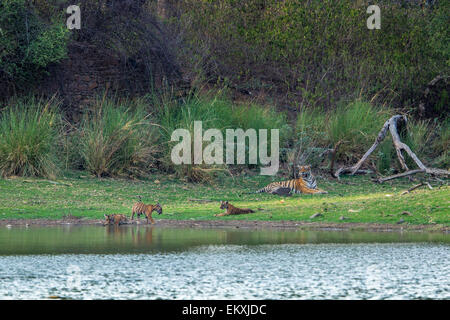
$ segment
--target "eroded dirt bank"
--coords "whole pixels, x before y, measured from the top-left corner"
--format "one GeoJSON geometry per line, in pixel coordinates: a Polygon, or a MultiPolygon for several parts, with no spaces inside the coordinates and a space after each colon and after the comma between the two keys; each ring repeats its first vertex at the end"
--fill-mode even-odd
{"type": "MultiPolygon", "coordinates": [[[[154,227],[207,228],[235,228],[258,229],[303,229],[326,230],[340,230],[344,231],[353,230],[385,232],[411,231],[420,232],[437,232],[450,233],[450,227],[439,225],[382,224],[370,223],[327,223],[296,221],[265,221],[231,220],[207,220],[178,220],[162,219],[155,222],[154,227]]],[[[77,219],[71,218],[69,219],[6,219],[0,220],[0,226],[8,227],[19,226],[46,226],[69,225],[96,225],[103,226],[104,220],[96,219],[77,219]]],[[[144,227],[148,226],[144,220],[129,222],[128,225],[139,225],[144,227]]]]}

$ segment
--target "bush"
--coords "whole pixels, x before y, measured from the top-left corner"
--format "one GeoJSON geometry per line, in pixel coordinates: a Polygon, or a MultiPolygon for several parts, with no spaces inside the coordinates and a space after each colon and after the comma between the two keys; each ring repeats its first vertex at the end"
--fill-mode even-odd
{"type": "MultiPolygon", "coordinates": [[[[321,153],[327,149],[332,148],[341,140],[336,157],[336,161],[348,164],[352,164],[362,156],[374,141],[384,123],[391,115],[392,111],[388,109],[384,110],[373,106],[369,103],[361,101],[356,101],[351,103],[339,105],[335,110],[331,110],[327,112],[317,111],[310,109],[303,109],[299,114],[297,119],[296,128],[297,137],[295,144],[296,159],[300,159],[302,163],[317,166],[323,160],[318,157],[321,153]]],[[[387,161],[383,152],[389,152],[387,145],[383,145],[383,150],[378,156],[380,161],[387,161]]]]}
{"type": "Polygon", "coordinates": [[[449,153],[450,147],[450,119],[447,118],[444,123],[440,124],[437,128],[438,134],[434,140],[432,146],[436,153],[436,157],[434,159],[433,163],[437,166],[444,167],[442,168],[449,169],[450,167],[450,157],[449,153]]]}
{"type": "Polygon", "coordinates": [[[85,113],[77,133],[80,154],[83,168],[99,177],[110,176],[144,177],[148,175],[155,162],[154,156],[158,148],[158,135],[151,121],[150,116],[145,110],[145,104],[140,100],[133,102],[125,100],[121,101],[110,99],[98,99],[91,109],[85,113]]]}
{"type": "Polygon", "coordinates": [[[60,131],[60,116],[58,112],[56,103],[53,101],[47,101],[31,99],[11,100],[6,108],[2,113],[0,117],[0,172],[2,176],[9,176],[13,175],[28,176],[55,177],[59,171],[59,166],[57,144],[60,131]]]}
{"type": "MultiPolygon", "coordinates": [[[[171,157],[171,150],[178,142],[171,142],[171,136],[173,131],[177,129],[185,129],[189,131],[191,135],[192,143],[191,148],[193,149],[194,127],[194,121],[202,121],[202,127],[204,131],[210,128],[217,128],[223,130],[231,124],[232,115],[229,104],[224,100],[216,98],[200,98],[196,95],[180,103],[171,99],[160,102],[159,118],[160,128],[164,150],[161,159],[161,163],[162,169],[170,172],[174,172],[179,178],[185,178],[190,182],[208,183],[212,182],[213,176],[217,171],[224,170],[224,166],[193,165],[189,164],[177,165],[173,164],[171,157]]],[[[192,164],[193,162],[193,151],[192,152],[192,164]]]]}
{"type": "Polygon", "coordinates": [[[182,128],[188,130],[191,134],[192,140],[194,135],[194,121],[202,121],[202,129],[207,130],[211,128],[215,128],[221,130],[224,140],[224,148],[226,137],[226,129],[235,129],[239,128],[246,130],[251,128],[256,130],[258,135],[258,129],[268,129],[270,134],[270,129],[280,129],[280,146],[287,142],[289,129],[284,115],[272,109],[254,105],[235,105],[227,99],[219,95],[211,97],[212,96],[199,97],[195,95],[180,104],[173,102],[162,103],[159,122],[161,125],[161,132],[163,139],[162,145],[166,146],[163,156],[162,162],[165,169],[176,172],[178,176],[187,177],[188,180],[196,182],[203,181],[210,181],[214,172],[225,170],[225,166],[189,165],[173,165],[170,157],[172,147],[179,142],[170,142],[172,132],[176,129],[182,128]]]}
{"type": "Polygon", "coordinates": [[[298,114],[295,129],[295,133],[291,148],[287,149],[286,159],[289,169],[290,176],[294,177],[296,173],[296,164],[306,165],[310,165],[315,168],[317,168],[322,160],[319,156],[330,143],[326,137],[327,114],[317,109],[307,108],[302,108],[298,114]]]}
{"type": "MultiPolygon", "coordinates": [[[[322,159],[315,157],[321,152],[334,146],[337,142],[342,141],[338,149],[336,160],[350,166],[358,161],[374,142],[383,125],[395,112],[391,109],[383,109],[373,106],[369,103],[361,101],[356,101],[349,104],[340,106],[326,113],[309,109],[303,109],[298,115],[296,127],[296,139],[290,155],[290,162],[301,160],[300,162],[317,166],[322,159]]],[[[448,165],[449,127],[449,121],[439,124],[430,120],[417,120],[413,118],[409,118],[406,132],[400,132],[401,138],[424,163],[444,167],[448,165]]],[[[394,169],[398,164],[397,156],[392,143],[392,139],[388,131],[384,141],[380,144],[371,157],[378,171],[382,173],[387,173],[394,169]]],[[[412,168],[416,166],[413,160],[405,156],[407,165],[412,168]]]]}
{"type": "Polygon", "coordinates": [[[329,115],[329,120],[327,126],[327,139],[333,145],[340,141],[342,141],[337,154],[337,159],[349,163],[356,161],[362,156],[374,141],[386,120],[390,117],[392,111],[388,109],[384,110],[374,107],[369,103],[360,101],[356,101],[347,105],[340,106],[329,115]]]}
{"type": "Polygon", "coordinates": [[[35,82],[45,73],[46,67],[53,63],[57,63],[67,56],[67,45],[69,37],[68,29],[65,26],[62,21],[53,23],[44,22],[38,15],[37,11],[33,6],[30,1],[22,0],[3,0],[0,5],[0,86],[5,88],[8,86],[20,89],[27,87],[35,82]]]}
{"type": "Polygon", "coordinates": [[[366,9],[373,1],[333,0],[299,1],[295,0],[241,1],[230,0],[204,1],[189,0],[177,2],[178,15],[170,21],[182,31],[186,38],[185,46],[180,46],[180,57],[186,57],[188,69],[193,65],[204,73],[196,77],[212,82],[226,79],[234,87],[247,89],[251,91],[263,90],[279,96],[293,104],[300,100],[306,106],[324,105],[328,108],[333,107],[342,97],[353,99],[362,92],[368,99],[376,95],[376,102],[380,104],[387,102],[394,106],[409,105],[421,96],[425,85],[438,74],[449,68],[448,31],[448,1],[434,1],[433,8],[420,8],[418,1],[383,1],[379,3],[382,14],[381,30],[367,30],[366,23],[368,16],[366,9]]]}

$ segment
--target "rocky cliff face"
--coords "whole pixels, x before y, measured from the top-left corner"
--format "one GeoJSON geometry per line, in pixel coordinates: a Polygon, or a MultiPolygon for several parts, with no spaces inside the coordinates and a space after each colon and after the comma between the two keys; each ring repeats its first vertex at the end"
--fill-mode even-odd
{"type": "Polygon", "coordinates": [[[50,68],[50,74],[39,86],[39,91],[46,96],[59,95],[62,101],[64,110],[76,119],[85,107],[89,106],[97,97],[101,95],[106,91],[122,96],[141,96],[151,92],[152,88],[160,88],[167,84],[183,88],[187,85],[180,76],[167,75],[164,69],[156,64],[152,64],[153,70],[149,70],[149,64],[144,61],[137,61],[133,59],[124,59],[110,50],[82,42],[74,42],[69,45],[68,58],[58,65],[50,68]]]}

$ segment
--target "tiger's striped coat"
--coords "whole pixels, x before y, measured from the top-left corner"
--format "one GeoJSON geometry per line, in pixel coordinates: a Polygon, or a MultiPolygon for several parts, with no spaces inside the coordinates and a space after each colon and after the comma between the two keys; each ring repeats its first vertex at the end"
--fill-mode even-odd
{"type": "Polygon", "coordinates": [[[160,204],[158,203],[155,205],[147,205],[140,201],[136,203],[135,203],[132,208],[132,213],[131,220],[135,219],[134,218],[135,213],[139,219],[141,214],[142,214],[146,215],[147,225],[150,218],[151,223],[154,224],[154,220],[152,217],[152,212],[155,211],[159,214],[162,214],[162,208],[160,204]]]}
{"type": "Polygon", "coordinates": [[[326,194],[327,192],[323,190],[318,189],[316,180],[311,171],[311,166],[299,166],[299,176],[297,179],[293,179],[285,181],[271,183],[265,187],[255,192],[258,193],[272,193],[280,188],[288,188],[293,192],[299,194],[303,193],[306,194],[326,194]]]}

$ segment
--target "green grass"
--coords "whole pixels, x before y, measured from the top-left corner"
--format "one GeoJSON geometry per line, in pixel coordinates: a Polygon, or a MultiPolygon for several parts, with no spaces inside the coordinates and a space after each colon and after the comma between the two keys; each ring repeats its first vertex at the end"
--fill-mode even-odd
{"type": "Polygon", "coordinates": [[[87,218],[102,218],[104,213],[121,213],[130,215],[132,205],[137,199],[137,195],[141,195],[146,203],[160,202],[163,207],[163,215],[155,215],[156,219],[203,220],[276,220],[309,221],[333,223],[349,222],[354,223],[371,223],[394,224],[402,218],[410,225],[429,224],[450,225],[449,186],[436,187],[432,190],[418,189],[406,195],[399,195],[413,184],[407,180],[399,180],[381,185],[370,182],[368,177],[344,177],[341,183],[329,180],[318,179],[319,186],[330,193],[326,195],[296,195],[286,198],[265,194],[240,194],[258,189],[276,178],[260,176],[244,176],[233,179],[229,177],[223,178],[214,185],[200,185],[183,182],[171,176],[155,175],[150,180],[142,181],[90,178],[76,172],[72,178],[66,178],[56,181],[30,178],[0,179],[0,219],[30,219],[37,218],[60,219],[68,215],[87,218]],[[261,208],[266,209],[253,214],[224,217],[213,217],[220,212],[219,206],[221,200],[228,200],[236,206],[256,209],[261,208]],[[213,202],[202,203],[189,201],[191,198],[212,200],[213,202]],[[320,211],[324,216],[311,220],[310,216],[320,211]],[[413,216],[400,215],[404,211],[409,211],[413,216]],[[343,214],[347,219],[343,221],[339,219],[343,214]]]}

